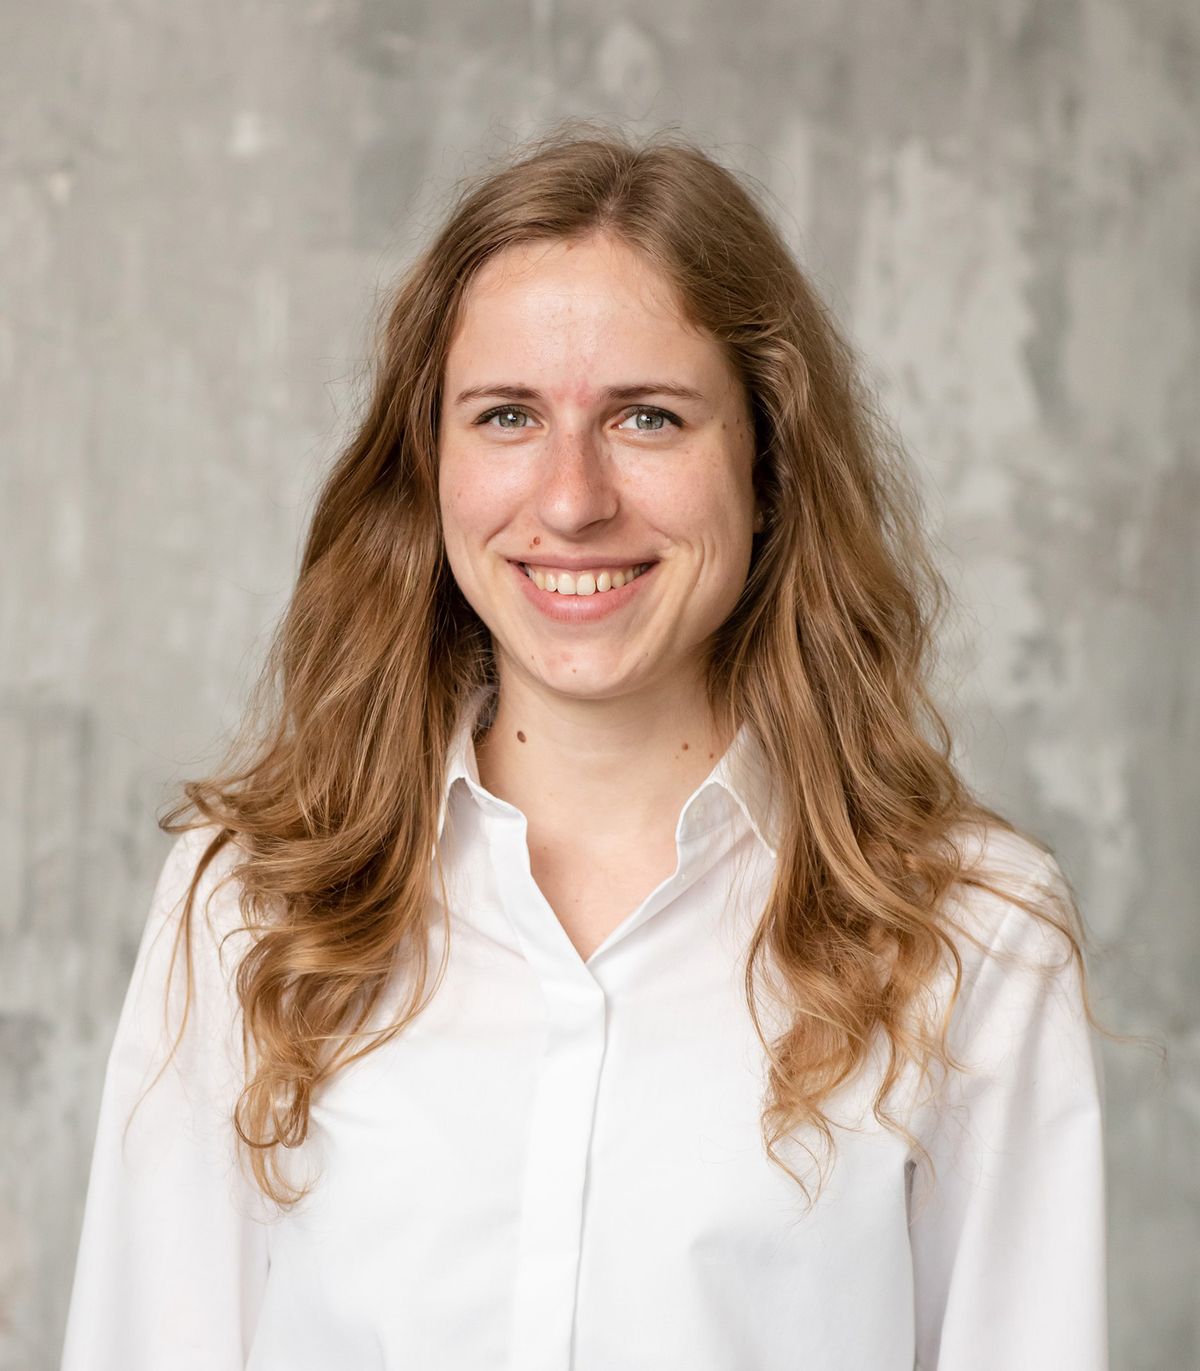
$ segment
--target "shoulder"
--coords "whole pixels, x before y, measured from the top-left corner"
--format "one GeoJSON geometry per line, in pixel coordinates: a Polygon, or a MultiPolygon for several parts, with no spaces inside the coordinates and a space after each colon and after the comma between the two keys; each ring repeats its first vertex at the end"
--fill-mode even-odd
{"type": "Polygon", "coordinates": [[[923,1129],[931,1119],[940,1119],[945,1101],[967,1102],[1006,1082],[1026,1081],[1041,1055],[1048,1053],[1051,1064],[1039,1069],[1046,1083],[1070,1070],[1072,1081],[1086,1080],[1090,1065],[1083,969],[1083,927],[1069,882],[1055,853],[1034,838],[995,827],[972,835],[964,846],[963,872],[989,882],[996,890],[959,882],[949,891],[939,912],[939,924],[961,960],[961,978],[956,986],[954,958],[947,948],[933,981],[930,1027],[946,1030],[946,1045],[965,1074],[947,1082],[939,1071],[937,1079],[948,1092],[944,1099],[924,1101],[934,1114],[918,1113],[923,1129]]]}
{"type": "Polygon", "coordinates": [[[186,931],[194,975],[227,989],[248,936],[241,905],[241,884],[234,871],[246,854],[231,838],[214,849],[214,844],[223,831],[219,825],[208,823],[178,833],[168,849],[156,880],[138,959],[148,966],[170,956],[186,931]],[[186,902],[195,884],[191,907],[186,902]]]}
{"type": "Polygon", "coordinates": [[[226,842],[205,862],[211,846],[222,830],[213,824],[177,833],[168,848],[158,873],[108,1060],[105,1091],[124,1131],[136,1117],[139,1137],[152,1157],[165,1135],[198,1136],[198,1130],[222,1129],[243,1084],[241,1015],[236,983],[244,943],[238,879],[223,880],[244,855],[226,842]]]}
{"type": "Polygon", "coordinates": [[[1057,856],[1047,845],[1024,833],[992,825],[961,830],[955,839],[963,857],[962,872],[946,894],[938,917],[963,959],[964,978],[972,982],[990,966],[1041,973],[1064,968],[1071,959],[1074,939],[1083,942],[1083,927],[1072,886],[1057,856]]]}
{"type": "MultiPolygon", "coordinates": [[[[215,823],[206,823],[185,830],[175,835],[165,857],[158,880],[159,891],[165,898],[184,892],[214,843],[225,830],[215,823]]],[[[228,873],[244,855],[231,835],[215,852],[209,860],[201,876],[201,883],[210,894],[216,887],[221,877],[228,873]]]]}
{"type": "Polygon", "coordinates": [[[155,894],[156,900],[164,905],[176,903],[187,893],[193,879],[198,873],[197,894],[209,899],[218,895],[219,889],[228,889],[237,884],[236,880],[225,880],[245,855],[231,834],[209,855],[216,842],[226,830],[214,823],[206,823],[185,830],[176,835],[167,851],[158,877],[155,894]]]}

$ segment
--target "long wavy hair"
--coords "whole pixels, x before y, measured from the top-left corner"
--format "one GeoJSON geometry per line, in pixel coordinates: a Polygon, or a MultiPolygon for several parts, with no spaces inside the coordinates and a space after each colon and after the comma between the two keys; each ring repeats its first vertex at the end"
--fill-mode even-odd
{"type": "MultiPolygon", "coordinates": [[[[882,1040],[888,1052],[873,1110],[881,1122],[917,1142],[886,1106],[905,1067],[959,1069],[945,1036],[963,965],[945,916],[945,896],[957,882],[1012,895],[964,860],[961,833],[976,824],[1016,829],[973,797],[950,761],[951,737],[927,689],[932,641],[950,598],[924,539],[920,501],[900,445],[863,384],[854,354],[747,182],[673,131],[639,139],[592,122],[570,122],[461,183],[445,221],[399,282],[380,316],[369,399],[318,495],[295,585],[239,730],[218,773],[181,784],[183,798],[158,821],[168,834],[217,824],[192,878],[177,935],[185,946],[191,1000],[193,899],[204,871],[223,846],[235,844],[239,907],[253,937],[236,970],[246,1076],[232,1119],[260,1190],[286,1208],[312,1188],[288,1179],[280,1152],[306,1140],[314,1094],[338,1069],[396,1036],[425,1006],[441,981],[428,953],[426,923],[435,878],[446,888],[436,841],[446,754],[457,720],[478,687],[496,684],[490,635],[453,580],[444,553],[438,495],[438,424],[445,359],[471,279],[493,255],[528,241],[610,234],[640,252],[675,287],[682,308],[725,349],[750,395],[755,426],[754,486],[766,513],[739,601],[710,644],[708,702],[726,735],[748,722],[778,785],[781,827],[775,881],[746,953],[745,995],[769,1065],[761,1122],[765,1152],[811,1194],[778,1145],[798,1128],[834,1151],[826,1104],[882,1040]],[[410,990],[383,1031],[366,1027],[400,961],[411,971],[410,990]],[[917,1012],[944,957],[954,966],[953,995],[942,1016],[917,1012]],[[765,989],[787,1010],[783,1033],[767,1034],[756,1001],[765,989]]],[[[1067,899],[1016,900],[1058,930],[1080,973],[1088,1019],[1084,928],[1068,888],[1067,899]]]]}

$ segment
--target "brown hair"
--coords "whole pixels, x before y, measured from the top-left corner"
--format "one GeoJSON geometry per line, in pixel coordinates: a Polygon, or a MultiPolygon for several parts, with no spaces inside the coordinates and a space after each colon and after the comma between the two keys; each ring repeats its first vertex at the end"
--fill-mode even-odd
{"type": "MultiPolygon", "coordinates": [[[[897,444],[860,382],[853,353],[747,184],[687,140],[664,132],[639,142],[615,130],[568,124],[465,183],[442,227],[398,284],[380,329],[372,388],[360,423],[320,490],[293,593],[223,770],[182,784],[184,798],[159,821],[165,832],[219,825],[192,882],[180,927],[191,979],[190,912],[202,870],[227,842],[237,844],[240,910],[256,936],[237,967],[247,1079],[233,1118],[261,1190],[285,1206],[307,1191],[287,1182],[277,1153],[306,1139],[312,1095],[339,1067],[390,1040],[422,1010],[434,991],[424,932],[434,870],[446,890],[436,843],[445,756],[457,718],[477,687],[495,682],[489,635],[450,575],[441,540],[436,440],[444,363],[466,289],[487,259],[516,243],[606,233],[637,249],[674,285],[689,316],[722,344],[746,384],[755,422],[754,485],[766,514],[740,600],[713,640],[707,683],[710,706],[728,736],[745,720],[762,745],[783,804],[775,884],[747,952],[746,995],[770,1064],[762,1121],[766,1152],[809,1190],[776,1149],[788,1131],[809,1124],[833,1150],[824,1102],[860,1068],[881,1030],[890,1051],[874,1112],[912,1139],[884,1107],[905,1064],[955,1066],[946,1044],[949,1007],[936,1024],[912,1015],[946,955],[953,960],[956,998],[963,964],[944,920],[944,898],[955,883],[999,889],[966,864],[954,835],[981,824],[1017,831],[971,795],[950,761],[951,738],[925,687],[932,636],[949,596],[922,537],[919,500],[897,444]],[[411,993],[385,1032],[363,1032],[399,959],[412,970],[411,993]],[[768,983],[790,1012],[786,1031],[768,1040],[755,1007],[755,985],[768,983]]],[[[1017,902],[1056,929],[1083,978],[1083,928],[1070,897],[1051,915],[1044,900],[1017,902]]]]}

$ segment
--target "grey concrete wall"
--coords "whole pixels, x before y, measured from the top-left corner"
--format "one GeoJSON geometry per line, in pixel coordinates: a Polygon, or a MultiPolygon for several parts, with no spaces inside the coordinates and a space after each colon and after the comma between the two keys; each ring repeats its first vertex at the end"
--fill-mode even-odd
{"type": "Polygon", "coordinates": [[[1200,1124],[1198,751],[1200,712],[1198,404],[1200,13],[1188,0],[935,0],[618,4],[390,4],[369,0],[183,6],[160,0],[49,0],[1,8],[0,556],[0,1369],[38,1371],[56,1364],[104,1061],[165,840],[153,825],[169,781],[203,768],[238,707],[290,582],[308,501],[346,423],[372,299],[433,220],[440,192],[478,153],[567,113],[619,116],[641,127],[676,121],[771,188],[795,247],[863,349],[922,471],[946,565],[968,608],[946,646],[964,769],[994,802],[1056,845],[1102,950],[1093,965],[1100,1010],[1116,1029],[1157,1035],[1172,1053],[1166,1075],[1144,1051],[1103,1045],[1109,1102],[1113,1371],[1196,1367],[1200,1124]]]}

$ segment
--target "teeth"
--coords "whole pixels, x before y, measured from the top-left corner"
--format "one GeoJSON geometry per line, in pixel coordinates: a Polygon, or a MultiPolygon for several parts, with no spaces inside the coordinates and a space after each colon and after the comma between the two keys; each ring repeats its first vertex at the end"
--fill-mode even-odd
{"type": "Polygon", "coordinates": [[[637,566],[619,570],[610,574],[606,569],[597,576],[590,572],[582,572],[577,575],[569,572],[545,573],[539,568],[522,567],[525,573],[541,589],[564,595],[588,596],[597,593],[603,593],[622,586],[645,572],[651,564],[641,564],[637,566]]]}

